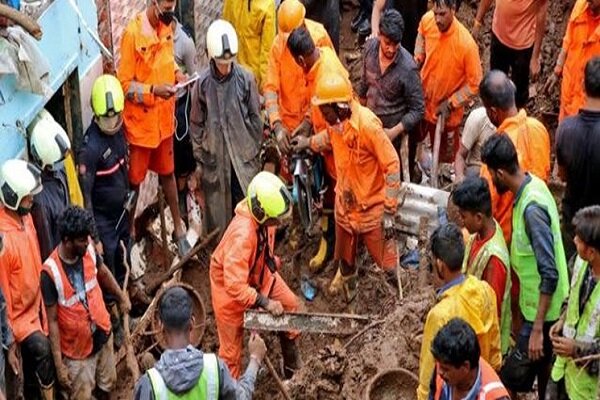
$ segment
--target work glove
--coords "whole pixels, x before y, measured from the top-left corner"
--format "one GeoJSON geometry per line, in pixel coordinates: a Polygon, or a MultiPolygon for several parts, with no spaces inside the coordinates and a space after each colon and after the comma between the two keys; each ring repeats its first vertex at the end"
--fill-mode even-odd
{"type": "Polygon", "coordinates": [[[283,154],[289,154],[290,150],[291,150],[289,137],[290,133],[283,125],[280,121],[277,121],[274,126],[274,131],[279,149],[283,154]]]}
{"type": "Polygon", "coordinates": [[[294,137],[298,136],[299,135],[307,137],[311,136],[313,129],[313,127],[311,121],[307,119],[304,119],[300,125],[294,130],[294,137]]]}
{"type": "Polygon", "coordinates": [[[386,211],[384,213],[382,222],[384,231],[384,235],[386,240],[394,237],[394,227],[395,215],[390,212],[386,211]]]}
{"type": "Polygon", "coordinates": [[[447,118],[450,113],[452,106],[449,100],[447,99],[440,103],[436,111],[436,115],[437,115],[445,119],[447,118]]]}

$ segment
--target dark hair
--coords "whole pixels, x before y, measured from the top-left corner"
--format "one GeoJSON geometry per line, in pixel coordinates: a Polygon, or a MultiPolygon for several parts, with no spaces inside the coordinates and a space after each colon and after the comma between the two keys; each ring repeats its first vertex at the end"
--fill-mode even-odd
{"type": "Polygon", "coordinates": [[[594,205],[579,210],[573,219],[573,225],[575,230],[575,234],[587,245],[592,247],[600,252],[600,205],[594,205]]]}
{"type": "Polygon", "coordinates": [[[405,27],[404,21],[400,12],[394,9],[389,9],[384,11],[381,17],[379,24],[379,30],[380,34],[384,35],[392,41],[397,44],[401,42],[403,35],[405,27]]]}
{"type": "Polygon", "coordinates": [[[478,368],[481,352],[475,331],[467,322],[459,318],[453,318],[439,330],[432,342],[431,352],[436,360],[457,367],[461,367],[465,362],[469,362],[471,370],[478,368]]]}
{"type": "Polygon", "coordinates": [[[503,110],[507,110],[515,106],[515,98],[516,88],[514,84],[505,73],[499,70],[491,70],[485,74],[479,86],[479,94],[484,104],[488,107],[494,107],[503,110]]]}
{"type": "Polygon", "coordinates": [[[182,332],[187,331],[190,327],[192,315],[192,300],[190,296],[184,288],[178,286],[174,286],[166,290],[161,297],[159,304],[159,316],[163,325],[167,331],[182,332]]]}
{"type": "Polygon", "coordinates": [[[453,223],[448,223],[439,226],[432,234],[430,240],[430,245],[431,251],[434,257],[443,261],[448,267],[453,272],[459,271],[462,267],[465,249],[462,233],[459,227],[453,223]]]}
{"type": "Polygon", "coordinates": [[[316,47],[314,42],[308,30],[303,26],[295,29],[290,33],[287,41],[287,45],[292,55],[296,58],[300,56],[307,56],[311,54],[315,51],[316,47]]]}
{"type": "Polygon", "coordinates": [[[585,91],[588,96],[594,98],[600,98],[600,56],[596,56],[588,61],[585,67],[585,91]]]}
{"type": "Polygon", "coordinates": [[[454,10],[457,11],[459,10],[462,0],[433,0],[433,4],[438,7],[442,7],[445,6],[454,10]]]}
{"type": "Polygon", "coordinates": [[[487,181],[481,177],[475,176],[477,177],[469,177],[459,184],[452,192],[452,200],[455,205],[464,210],[475,213],[481,213],[488,217],[492,217],[491,193],[487,181]]]}
{"type": "Polygon", "coordinates": [[[63,212],[58,222],[58,232],[62,241],[79,239],[94,235],[96,231],[94,218],[89,211],[78,206],[68,206],[63,212]]]}
{"type": "Polygon", "coordinates": [[[518,171],[519,167],[518,155],[515,147],[511,140],[506,133],[500,132],[489,137],[484,144],[482,150],[482,161],[491,169],[497,170],[502,169],[513,175],[518,171]]]}

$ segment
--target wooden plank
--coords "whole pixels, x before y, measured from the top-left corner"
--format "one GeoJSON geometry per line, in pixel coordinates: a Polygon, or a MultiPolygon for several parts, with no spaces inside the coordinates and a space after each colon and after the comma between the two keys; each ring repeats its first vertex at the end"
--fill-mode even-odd
{"type": "Polygon", "coordinates": [[[305,313],[287,313],[279,317],[272,316],[269,312],[255,310],[246,310],[244,317],[244,328],[251,330],[284,331],[296,330],[304,332],[315,333],[324,333],[340,335],[349,335],[357,332],[370,322],[370,317],[347,314],[305,313]]]}

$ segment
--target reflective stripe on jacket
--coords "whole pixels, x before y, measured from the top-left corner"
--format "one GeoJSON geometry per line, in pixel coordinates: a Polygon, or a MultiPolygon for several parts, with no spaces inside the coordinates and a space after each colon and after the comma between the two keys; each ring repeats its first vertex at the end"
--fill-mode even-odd
{"type": "Polygon", "coordinates": [[[335,162],[337,178],[335,208],[336,222],[348,230],[354,232],[367,232],[381,226],[384,210],[392,214],[396,212],[400,187],[400,170],[398,154],[384,131],[380,120],[367,108],[360,105],[355,99],[351,101],[352,116],[343,123],[343,132],[337,132],[332,127],[312,137],[311,144],[314,150],[324,146],[331,146],[335,162]]]}
{"type": "Polygon", "coordinates": [[[512,324],[511,311],[511,284],[510,255],[499,224],[495,221],[495,232],[492,238],[486,242],[476,255],[473,260],[469,260],[469,256],[471,252],[472,245],[476,235],[471,235],[466,246],[462,269],[463,273],[467,273],[481,279],[491,257],[495,256],[500,260],[506,269],[506,283],[504,293],[502,299],[500,325],[502,354],[506,354],[509,347],[512,324]]]}
{"type": "Polygon", "coordinates": [[[160,373],[156,368],[152,368],[147,371],[153,391],[155,400],[219,400],[219,368],[217,355],[213,354],[203,353],[203,367],[202,372],[195,386],[189,392],[177,394],[171,391],[167,386],[160,373]]]}
{"type": "Polygon", "coordinates": [[[563,42],[562,49],[568,54],[564,64],[562,77],[559,122],[566,117],[574,115],[583,107],[586,101],[584,86],[585,66],[591,58],[600,54],[600,15],[593,15],[588,1],[584,0],[578,0],[575,4],[569,20],[563,42]]]}
{"type": "Polygon", "coordinates": [[[0,285],[6,301],[8,319],[17,343],[21,342],[34,332],[39,331],[47,335],[48,331],[45,307],[43,306],[42,295],[40,288],[40,276],[42,269],[42,264],[36,232],[31,215],[22,216],[22,225],[6,213],[6,208],[0,206],[0,232],[3,237],[4,248],[0,253],[0,285]]]}
{"type": "Polygon", "coordinates": [[[166,26],[160,23],[157,31],[151,26],[145,10],[130,21],[123,35],[120,51],[120,59],[117,75],[125,94],[125,107],[123,113],[125,131],[128,142],[141,147],[152,148],[157,148],[163,140],[173,135],[175,128],[175,96],[165,100],[151,93],[152,86],[167,84],[171,85],[175,83],[175,77],[176,65],[174,55],[173,33],[171,26],[166,26]]]}
{"type": "MultiPolygon", "coordinates": [[[[477,383],[479,384],[479,391],[475,394],[477,395],[476,400],[487,400],[508,399],[510,398],[507,390],[502,383],[496,372],[493,369],[483,358],[480,358],[479,364],[480,376],[477,383]]],[[[446,397],[442,397],[442,394],[446,385],[439,373],[436,376],[436,391],[434,400],[450,400],[446,397]]]]}
{"type": "Polygon", "coordinates": [[[42,266],[54,283],[58,294],[57,309],[60,338],[61,353],[72,359],[81,360],[89,357],[93,349],[93,333],[97,328],[107,333],[111,330],[110,317],[105,305],[102,295],[102,291],[97,280],[96,254],[92,244],[90,243],[82,261],[85,287],[85,293],[76,292],[64,270],[64,266],[58,255],[58,246],[42,266]],[[82,296],[85,296],[87,305],[82,301],[82,296]]]}
{"type": "MultiPolygon", "coordinates": [[[[600,315],[600,285],[596,284],[581,313],[579,308],[581,287],[589,265],[578,256],[575,262],[565,320],[563,328],[563,336],[572,339],[588,344],[594,342],[599,337],[600,315]]],[[[552,379],[557,382],[564,377],[567,394],[571,400],[586,400],[595,398],[598,377],[590,375],[582,364],[576,364],[572,358],[557,356],[552,371],[552,379]]]]}
{"type": "MultiPolygon", "coordinates": [[[[271,48],[268,63],[268,70],[263,87],[265,100],[265,107],[268,114],[271,128],[277,120],[282,123],[290,133],[301,123],[311,106],[311,94],[307,86],[303,69],[295,61],[287,45],[287,38],[290,36],[280,33],[276,36],[271,48]]],[[[317,47],[328,47],[333,49],[333,45],[323,25],[305,18],[305,26],[317,47]]]]}

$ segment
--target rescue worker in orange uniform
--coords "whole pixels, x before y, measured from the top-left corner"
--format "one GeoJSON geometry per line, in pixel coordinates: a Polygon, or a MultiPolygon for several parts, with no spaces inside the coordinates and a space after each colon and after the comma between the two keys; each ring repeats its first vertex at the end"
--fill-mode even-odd
{"type": "MultiPolygon", "coordinates": [[[[126,97],[123,118],[126,138],[129,144],[129,179],[132,190],[138,191],[149,169],[157,173],[173,218],[175,230],[174,234],[180,255],[187,253],[191,248],[185,237],[185,228],[181,219],[178,203],[178,194],[174,175],[173,136],[175,129],[175,95],[177,90],[174,84],[185,80],[185,76],[177,69],[174,54],[174,34],[172,30],[176,0],[152,0],[145,10],[130,21],[123,35],[121,46],[121,56],[117,76],[122,85],[126,97]]],[[[136,237],[134,227],[134,217],[130,219],[132,238],[136,237]]],[[[135,216],[135,204],[130,215],[135,216]]]]}
{"type": "MultiPolygon", "coordinates": [[[[339,74],[345,78],[349,78],[349,74],[333,50],[329,47],[317,47],[307,27],[299,27],[292,31],[287,41],[287,46],[295,61],[304,71],[306,92],[311,100],[314,95],[317,84],[323,75],[330,71],[339,74]]],[[[323,268],[333,255],[335,243],[335,230],[333,220],[333,210],[335,198],[336,172],[333,154],[330,149],[323,148],[321,153],[324,158],[326,183],[328,189],[324,195],[323,204],[323,214],[321,218],[321,225],[322,235],[318,252],[309,262],[309,268],[312,272],[316,272],[323,268]]],[[[301,136],[308,137],[312,132],[317,133],[327,129],[327,124],[318,107],[312,104],[298,130],[297,137],[301,136]]]]}
{"type": "MultiPolygon", "coordinates": [[[[527,116],[526,109],[517,110],[515,98],[516,87],[504,72],[496,70],[487,73],[480,84],[480,96],[490,120],[497,128],[497,134],[503,132],[507,134],[517,149],[520,164],[524,170],[529,172],[547,182],[550,176],[550,136],[543,124],[535,118],[527,116]]],[[[512,212],[514,197],[510,191],[500,195],[494,186],[488,168],[483,164],[480,175],[487,180],[490,188],[492,199],[492,210],[493,216],[500,225],[502,229],[506,243],[510,244],[512,233],[512,212]]]]}
{"type": "MultiPolygon", "coordinates": [[[[243,329],[243,318],[245,310],[259,307],[277,316],[287,312],[297,311],[300,306],[299,300],[289,288],[279,273],[280,259],[274,254],[276,227],[291,214],[292,206],[291,195],[282,181],[273,174],[264,171],[258,173],[252,180],[248,187],[246,200],[237,204],[234,217],[212,255],[210,267],[211,295],[219,339],[219,356],[225,361],[233,377],[238,379],[241,372],[243,329]]],[[[279,338],[281,343],[284,368],[286,378],[290,378],[301,365],[296,345],[297,332],[281,332],[279,338]]]]}
{"type": "Polygon", "coordinates": [[[478,46],[466,27],[455,16],[458,0],[433,0],[433,9],[425,14],[420,21],[415,49],[415,60],[420,68],[425,96],[425,117],[421,124],[421,136],[422,140],[429,134],[432,147],[434,142],[435,126],[440,116],[444,118],[444,127],[440,141],[439,162],[453,162],[460,146],[458,132],[464,113],[464,106],[469,103],[478,92],[478,86],[482,77],[482,70],[478,46]]]}
{"type": "Polygon", "coordinates": [[[577,114],[587,101],[584,88],[584,72],[587,62],[600,53],[600,0],[577,0],[570,15],[561,50],[554,71],[549,77],[544,88],[546,94],[555,85],[562,76],[559,122],[566,117],[577,114]]]}
{"type": "MultiPolygon", "coordinates": [[[[280,5],[277,16],[279,31],[274,41],[270,51],[268,63],[268,71],[263,88],[266,108],[271,128],[275,134],[281,152],[287,156],[290,152],[290,141],[295,130],[300,127],[311,106],[311,95],[306,84],[305,75],[301,66],[296,63],[286,44],[292,30],[302,26],[306,28],[317,47],[327,47],[333,50],[333,45],[325,29],[322,24],[305,18],[306,11],[304,5],[298,0],[286,0],[280,5]]],[[[286,169],[287,164],[284,160],[282,174],[286,180],[291,181],[290,172],[286,169]]]]}
{"type": "Polygon", "coordinates": [[[131,305],[100,255],[96,253],[91,237],[94,227],[94,222],[91,212],[76,206],[70,206],[63,213],[59,223],[60,243],[44,263],[41,279],[41,287],[48,318],[48,323],[53,356],[59,382],[66,398],[79,399],[108,399],[116,381],[116,365],[113,350],[113,336],[111,332],[111,319],[103,298],[103,290],[110,293],[119,300],[121,312],[128,313],[131,305]]]}
{"type": "Polygon", "coordinates": [[[394,218],[400,193],[400,167],[398,155],[382,126],[381,121],[367,108],[354,99],[350,81],[342,75],[329,71],[319,78],[313,99],[313,104],[319,107],[327,124],[327,129],[309,138],[299,136],[296,140],[295,150],[299,151],[309,147],[316,153],[330,147],[333,152],[338,179],[336,187],[335,209],[336,235],[335,259],[338,264],[337,273],[329,289],[332,294],[343,293],[347,302],[351,302],[356,294],[358,274],[355,262],[359,242],[362,241],[377,264],[385,270],[394,270],[397,265],[397,254],[395,245],[390,246],[392,241],[383,240],[392,233],[394,218]]]}
{"type": "MultiPolygon", "coordinates": [[[[36,233],[30,213],[34,196],[42,190],[41,172],[37,167],[22,160],[7,160],[0,169],[0,198],[3,206],[0,210],[0,233],[3,237],[4,248],[0,255],[0,287],[5,296],[8,318],[16,342],[20,348],[23,366],[24,395],[26,399],[36,399],[53,400],[55,373],[50,342],[47,336],[48,332],[45,310],[43,306],[39,279],[42,268],[42,263],[36,233]]],[[[14,376],[9,375],[7,399],[19,398],[19,384],[14,376]]]]}

